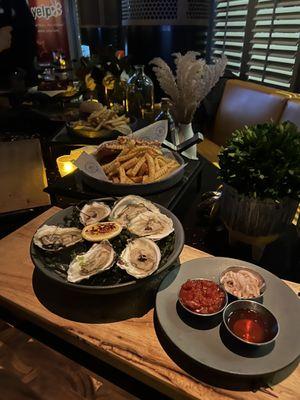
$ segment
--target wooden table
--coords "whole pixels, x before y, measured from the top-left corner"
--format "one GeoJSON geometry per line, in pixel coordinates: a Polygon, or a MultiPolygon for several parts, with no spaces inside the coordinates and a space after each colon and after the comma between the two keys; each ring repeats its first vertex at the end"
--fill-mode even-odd
{"type": "Polygon", "coordinates": [[[110,398],[116,400],[138,400],[138,398],[121,389],[104,378],[79,365],[67,357],[34,339],[17,328],[6,323],[0,321],[0,383],[1,391],[0,398],[8,400],[32,400],[36,399],[51,400],[98,400],[110,398]]]}
{"type": "MultiPolygon", "coordinates": [[[[29,245],[34,231],[48,218],[59,210],[54,207],[0,241],[0,304],[4,307],[51,332],[66,341],[76,346],[147,384],[154,387],[161,392],[175,399],[242,400],[263,400],[271,397],[261,392],[235,392],[205,385],[190,376],[172,361],[163,349],[156,335],[153,322],[153,310],[138,318],[132,318],[119,321],[103,323],[88,323],[76,322],[57,315],[51,312],[41,304],[34,292],[32,281],[33,267],[29,253],[29,245]]],[[[285,380],[275,387],[275,393],[283,400],[295,400],[300,398],[300,366],[285,380]]],[[[196,258],[209,256],[207,254],[186,246],[181,255],[181,263],[196,258]]],[[[294,291],[300,291],[300,285],[287,282],[294,291]]],[[[77,304],[72,305],[76,308],[81,306],[77,304]]],[[[66,298],[59,301],[67,301],[66,298]]]]}

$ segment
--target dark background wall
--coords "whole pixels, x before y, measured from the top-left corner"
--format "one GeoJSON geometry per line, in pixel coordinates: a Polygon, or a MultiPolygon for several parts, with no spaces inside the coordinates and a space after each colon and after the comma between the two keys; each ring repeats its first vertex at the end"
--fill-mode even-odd
{"type": "Polygon", "coordinates": [[[207,38],[213,1],[209,0],[120,0],[77,0],[79,13],[81,35],[82,43],[90,46],[92,53],[97,53],[103,46],[112,45],[117,48],[122,48],[133,55],[134,63],[147,64],[154,56],[160,56],[170,62],[172,52],[192,50],[198,51],[205,55],[206,51],[207,38]]]}
{"type": "MultiPolygon", "coordinates": [[[[210,0],[111,0],[77,0],[78,4],[81,38],[82,44],[90,45],[92,55],[99,53],[104,46],[112,45],[115,49],[124,49],[132,58],[132,63],[145,65],[145,71],[154,81],[155,79],[152,69],[148,64],[154,57],[161,57],[170,64],[173,59],[171,53],[192,50],[200,52],[203,57],[210,58],[208,42],[210,28],[210,24],[214,1],[210,0]]],[[[156,84],[156,98],[162,95],[156,84]]]]}

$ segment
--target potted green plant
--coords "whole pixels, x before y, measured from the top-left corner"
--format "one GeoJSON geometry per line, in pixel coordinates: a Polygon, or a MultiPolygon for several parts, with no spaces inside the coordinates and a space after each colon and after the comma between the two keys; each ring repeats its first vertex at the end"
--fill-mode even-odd
{"type": "MultiPolygon", "coordinates": [[[[232,240],[238,240],[252,245],[263,250],[264,246],[277,239],[294,217],[300,198],[300,133],[295,125],[289,122],[279,124],[267,123],[240,129],[233,134],[226,147],[222,149],[219,157],[220,169],[220,177],[223,183],[222,194],[220,200],[220,215],[228,230],[232,240]]],[[[257,253],[255,258],[260,258],[257,253]]]]}

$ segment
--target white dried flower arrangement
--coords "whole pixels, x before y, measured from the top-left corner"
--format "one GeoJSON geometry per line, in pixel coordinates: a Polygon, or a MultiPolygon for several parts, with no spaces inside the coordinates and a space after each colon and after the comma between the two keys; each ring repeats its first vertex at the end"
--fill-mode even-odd
{"type": "Polygon", "coordinates": [[[162,89],[170,98],[173,104],[173,114],[177,123],[189,124],[192,120],[196,110],[201,102],[215,85],[223,74],[227,63],[227,58],[223,54],[221,58],[214,60],[214,64],[207,65],[204,59],[199,59],[200,53],[192,51],[188,51],[185,55],[178,53],[173,54],[176,67],[176,75],[174,75],[171,69],[165,61],[160,58],[155,58],[149,63],[154,65],[153,70],[162,89]]]}

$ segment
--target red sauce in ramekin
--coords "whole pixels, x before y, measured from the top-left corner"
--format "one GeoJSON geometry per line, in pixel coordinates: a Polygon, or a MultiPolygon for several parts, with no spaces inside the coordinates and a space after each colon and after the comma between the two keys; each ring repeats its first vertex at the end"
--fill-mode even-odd
{"type": "Polygon", "coordinates": [[[179,294],[179,299],[183,306],[195,313],[202,314],[213,314],[218,312],[225,306],[226,296],[223,289],[219,285],[212,281],[203,279],[197,279],[195,280],[189,280],[182,285],[179,294]]]}

